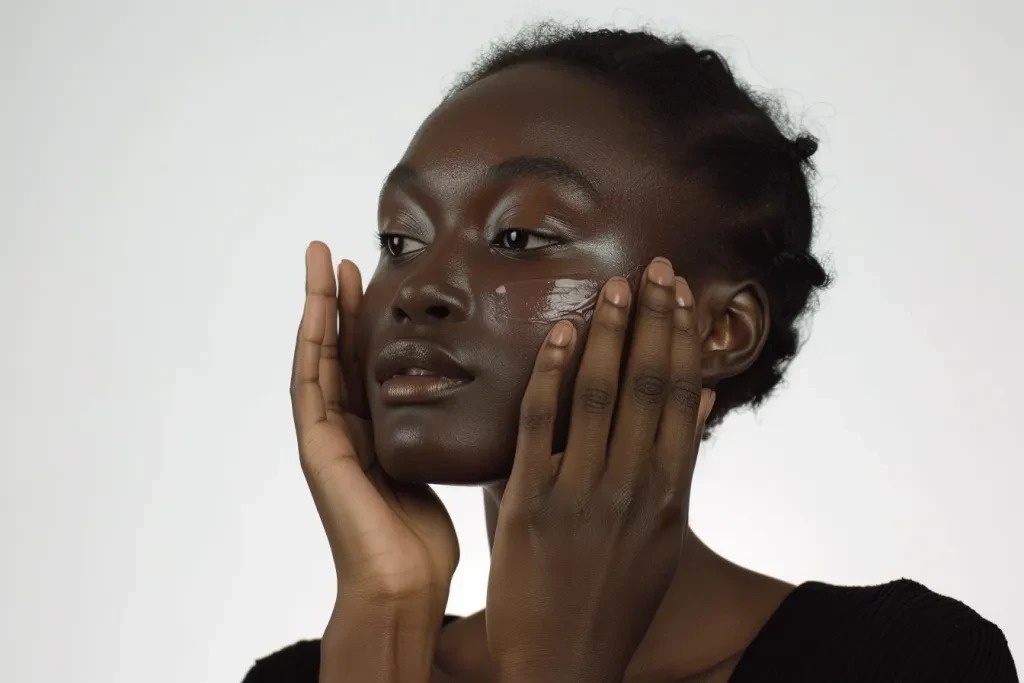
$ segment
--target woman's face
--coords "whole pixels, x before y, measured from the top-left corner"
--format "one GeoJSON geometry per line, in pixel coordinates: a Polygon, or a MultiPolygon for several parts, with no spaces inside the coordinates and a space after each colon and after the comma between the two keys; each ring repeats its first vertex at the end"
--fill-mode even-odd
{"type": "MultiPolygon", "coordinates": [[[[389,237],[365,294],[357,328],[378,457],[386,472],[401,480],[432,483],[482,484],[507,478],[514,456],[519,405],[542,340],[556,319],[572,319],[584,342],[593,298],[601,284],[612,275],[627,275],[635,287],[646,264],[657,254],[672,257],[679,273],[687,270],[679,260],[694,232],[679,215],[687,205],[683,185],[673,178],[651,130],[607,88],[566,67],[528,63],[482,79],[443,104],[424,122],[381,192],[378,229],[389,237]]],[[[568,408],[568,381],[562,407],[568,408]]],[[[583,343],[578,342],[574,370],[583,343]]]]}

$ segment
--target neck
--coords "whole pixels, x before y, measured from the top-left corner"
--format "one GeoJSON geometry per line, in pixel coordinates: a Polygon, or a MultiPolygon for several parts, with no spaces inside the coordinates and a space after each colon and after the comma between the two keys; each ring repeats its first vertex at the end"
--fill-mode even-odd
{"type": "MultiPolygon", "coordinates": [[[[682,678],[695,672],[706,671],[740,654],[792,589],[792,585],[739,566],[714,552],[687,525],[673,578],[649,630],[630,666],[631,673],[642,679],[682,678]],[[680,651],[681,641],[690,644],[680,651]]],[[[483,487],[488,538],[492,547],[501,499],[506,482],[499,482],[483,487]]]]}

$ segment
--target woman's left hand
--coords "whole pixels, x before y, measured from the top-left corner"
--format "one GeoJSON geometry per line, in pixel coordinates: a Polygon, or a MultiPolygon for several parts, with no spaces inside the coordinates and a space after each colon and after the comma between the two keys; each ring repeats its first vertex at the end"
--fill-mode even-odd
{"type": "Polygon", "coordinates": [[[501,681],[509,683],[559,681],[618,683],[651,622],[675,570],[687,524],[690,486],[701,434],[715,394],[701,385],[700,350],[692,293],[684,279],[675,277],[668,260],[654,259],[641,284],[633,338],[620,394],[620,361],[630,320],[630,290],[624,278],[611,278],[603,289],[576,378],[568,439],[564,454],[551,454],[559,391],[577,334],[566,320],[554,325],[540,351],[522,403],[515,463],[500,506],[487,593],[486,624],[488,645],[501,681]]]}

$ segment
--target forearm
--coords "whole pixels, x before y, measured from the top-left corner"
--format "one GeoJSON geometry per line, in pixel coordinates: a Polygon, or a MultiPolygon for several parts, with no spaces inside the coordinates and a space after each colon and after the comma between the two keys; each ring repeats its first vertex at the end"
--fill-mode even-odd
{"type": "Polygon", "coordinates": [[[622,680],[622,675],[610,676],[605,672],[596,672],[590,671],[582,673],[569,672],[565,673],[552,670],[542,672],[528,673],[523,672],[513,673],[500,673],[498,680],[502,683],[616,683],[622,680]]]}
{"type": "Polygon", "coordinates": [[[625,673],[625,665],[604,661],[599,657],[584,656],[580,658],[566,657],[566,652],[559,655],[553,654],[547,657],[533,657],[515,664],[507,663],[499,665],[498,682],[503,683],[618,683],[622,681],[625,673]]]}
{"type": "Polygon", "coordinates": [[[580,674],[576,673],[564,673],[553,671],[548,671],[535,674],[501,674],[498,679],[502,683],[616,683],[623,680],[623,676],[611,677],[604,673],[589,672],[580,674]]]}
{"type": "Polygon", "coordinates": [[[440,617],[435,621],[429,611],[395,606],[377,606],[363,609],[346,608],[343,614],[332,618],[322,638],[319,683],[345,683],[352,681],[362,683],[428,683],[440,626],[440,617]]]}

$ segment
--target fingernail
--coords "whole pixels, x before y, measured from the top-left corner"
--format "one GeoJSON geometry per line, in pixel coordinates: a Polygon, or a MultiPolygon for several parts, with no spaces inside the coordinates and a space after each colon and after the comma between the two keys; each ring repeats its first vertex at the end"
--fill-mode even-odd
{"type": "Polygon", "coordinates": [[[606,300],[613,305],[618,307],[622,307],[626,306],[627,300],[629,295],[629,291],[627,283],[623,279],[615,278],[608,281],[605,286],[604,295],[606,300]]]}
{"type": "Polygon", "coordinates": [[[565,347],[569,342],[571,337],[572,331],[571,323],[564,321],[559,321],[554,327],[550,335],[549,340],[552,345],[558,347],[565,347]]]}
{"type": "Polygon", "coordinates": [[[675,276],[675,290],[676,302],[679,307],[686,309],[692,309],[694,304],[693,294],[684,278],[680,276],[675,276]]]}
{"type": "Polygon", "coordinates": [[[669,261],[662,257],[657,257],[651,263],[647,272],[649,280],[661,286],[671,286],[673,277],[673,272],[672,267],[669,261]]]}

